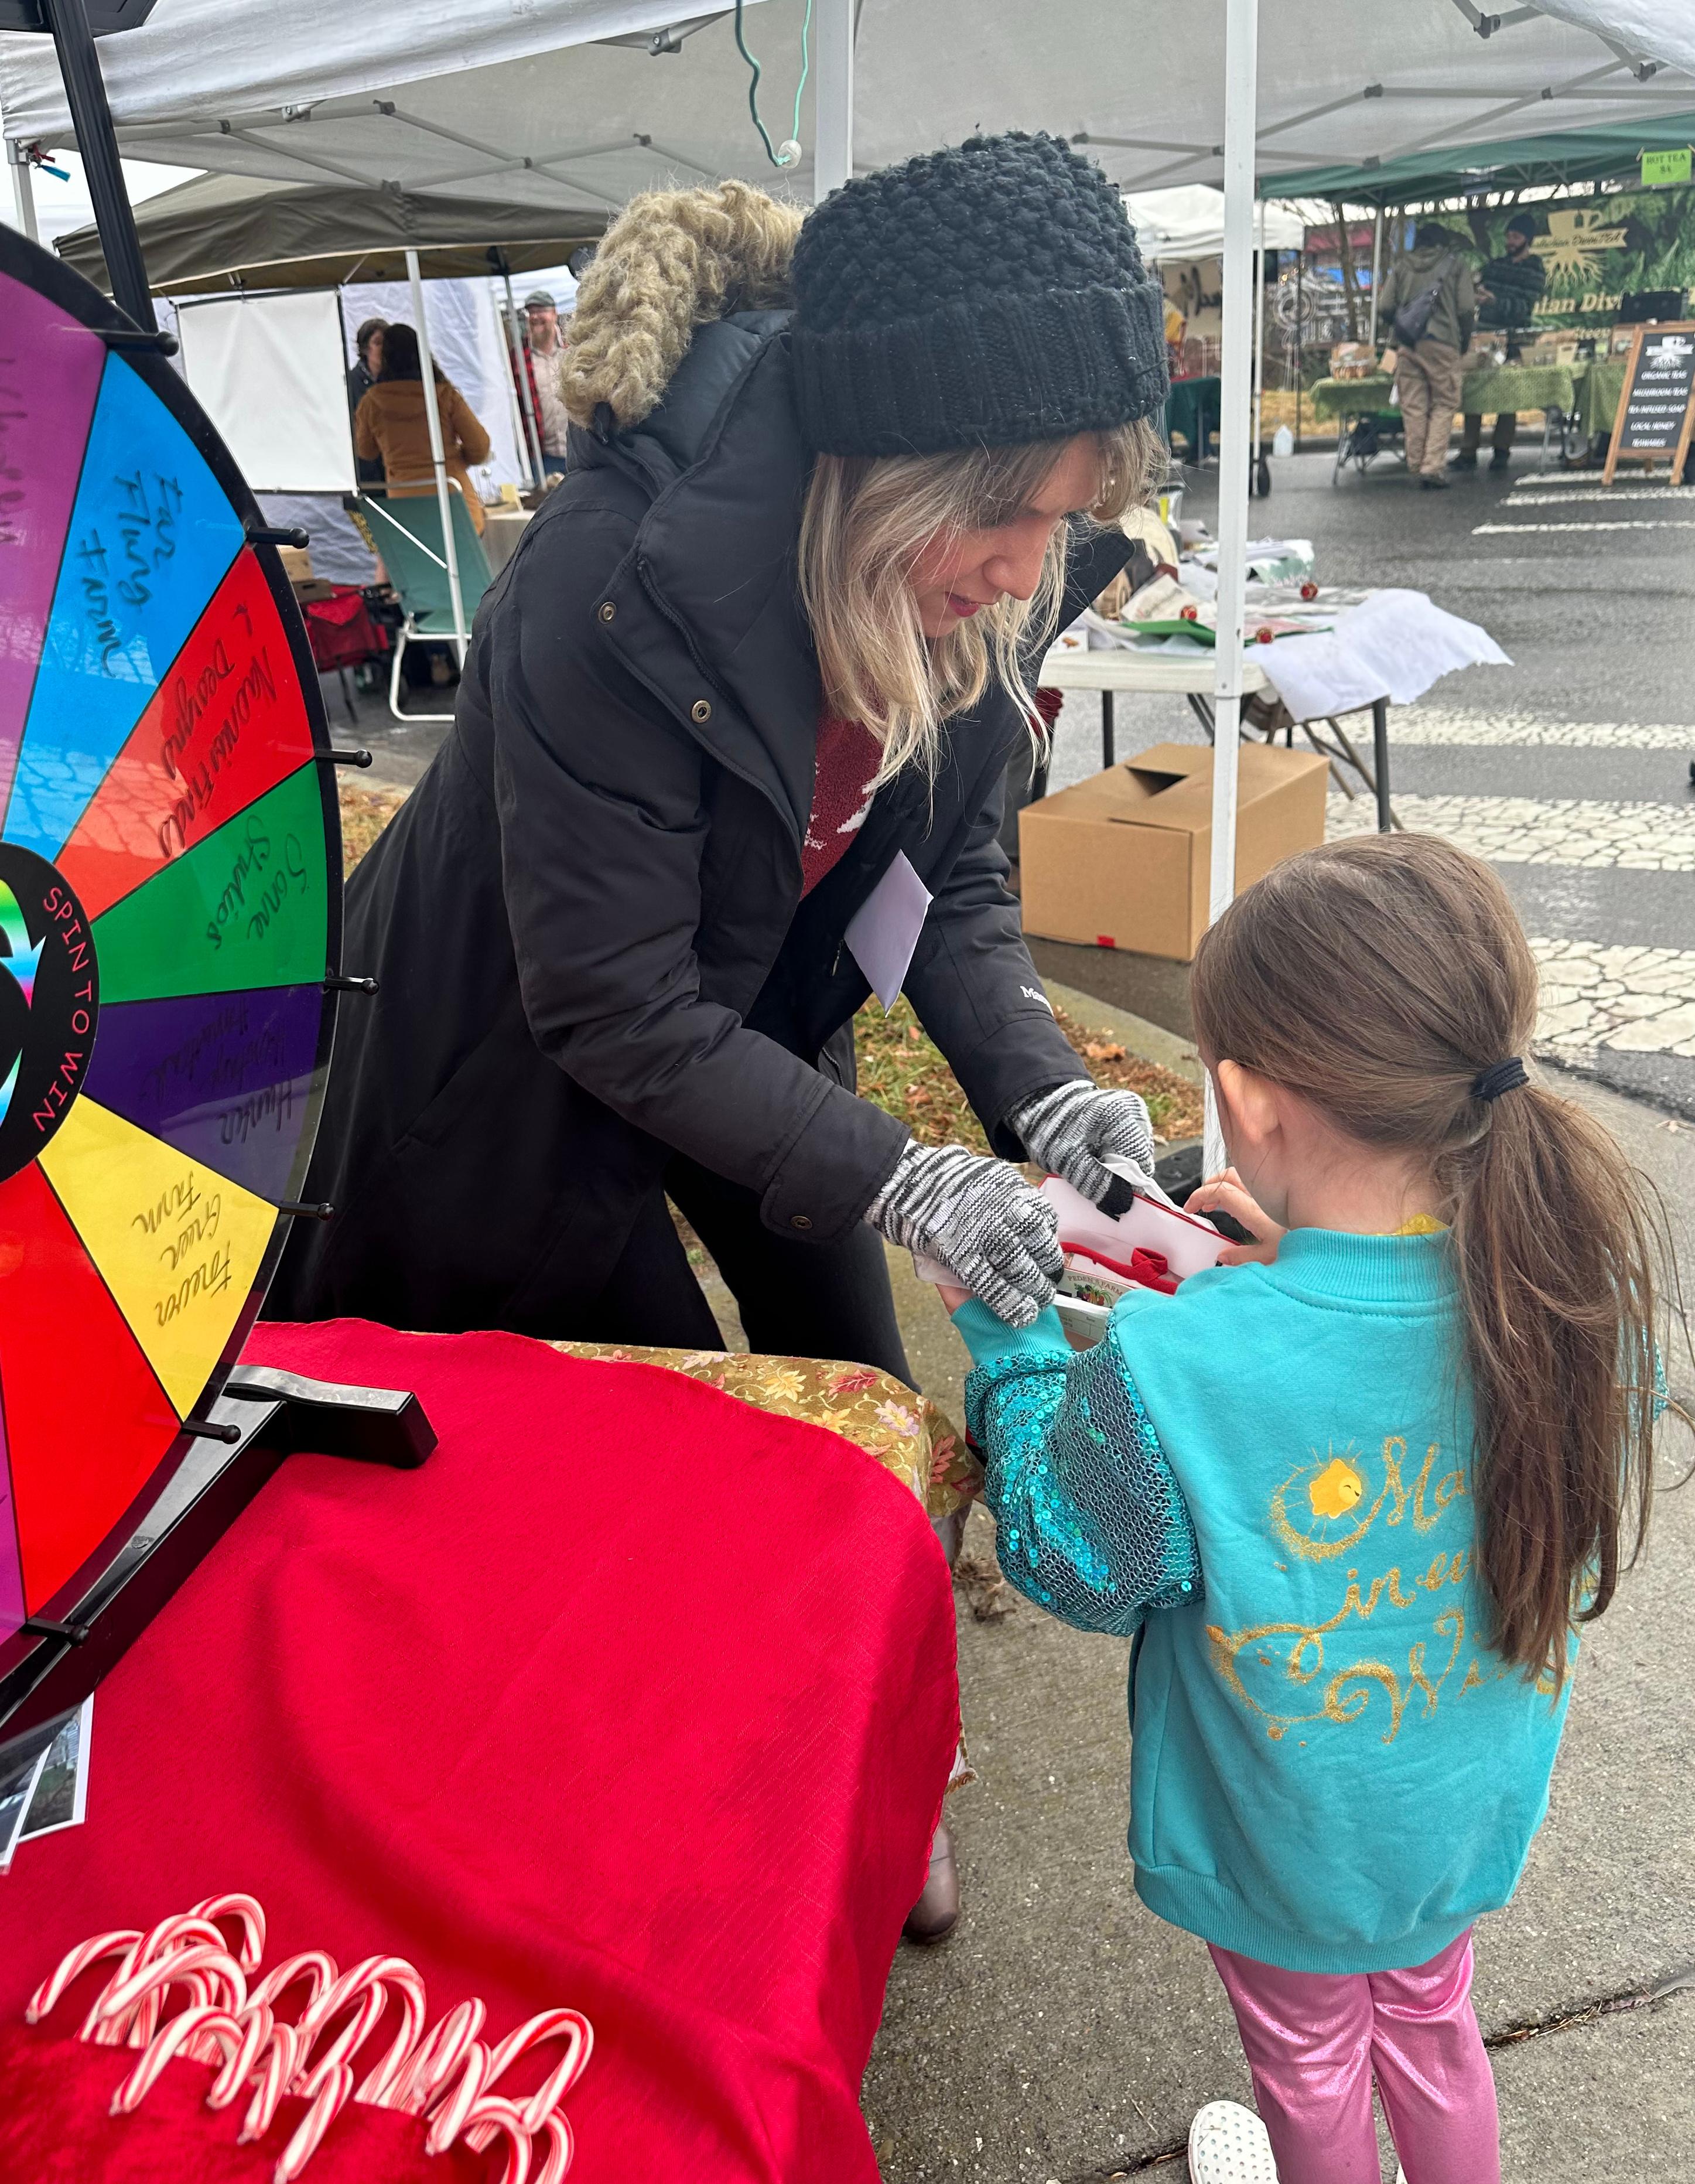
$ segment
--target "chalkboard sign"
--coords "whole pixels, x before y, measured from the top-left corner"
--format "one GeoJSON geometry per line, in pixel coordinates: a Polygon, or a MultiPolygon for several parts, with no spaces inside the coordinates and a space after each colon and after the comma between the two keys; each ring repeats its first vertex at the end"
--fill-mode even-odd
{"type": "Polygon", "coordinates": [[[1620,460],[1670,460],[1674,478],[1681,475],[1695,422],[1695,322],[1647,325],[1636,331],[1629,355],[1603,482],[1610,484],[1620,460]]]}

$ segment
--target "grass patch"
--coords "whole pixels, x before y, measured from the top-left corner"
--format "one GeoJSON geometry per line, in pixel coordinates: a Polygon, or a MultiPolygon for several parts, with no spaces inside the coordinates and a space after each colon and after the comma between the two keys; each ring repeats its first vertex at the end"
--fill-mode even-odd
{"type": "Polygon", "coordinates": [[[363,788],[344,781],[337,784],[342,841],[344,877],[351,872],[405,802],[408,792],[399,788],[363,788]]]}
{"type": "MultiPolygon", "coordinates": [[[[983,1132],[945,1059],[923,1031],[909,1003],[903,998],[886,1019],[875,999],[865,1004],[854,1022],[859,1092],[908,1124],[919,1142],[931,1145],[957,1142],[981,1153],[989,1150],[983,1132]]],[[[1201,1089],[1172,1072],[1130,1056],[1125,1048],[1055,1009],[1056,1021],[1100,1086],[1135,1090],[1147,1101],[1157,1139],[1170,1142],[1199,1135],[1202,1125],[1201,1089]]]]}

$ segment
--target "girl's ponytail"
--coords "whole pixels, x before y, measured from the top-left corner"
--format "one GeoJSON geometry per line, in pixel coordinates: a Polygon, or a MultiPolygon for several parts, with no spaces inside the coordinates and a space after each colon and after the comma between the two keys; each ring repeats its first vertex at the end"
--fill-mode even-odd
{"type": "Polygon", "coordinates": [[[1537,971],[1509,897],[1488,866],[1437,838],[1402,833],[1348,840],[1288,860],[1239,898],[1203,939],[1190,984],[1197,1036],[1209,1060],[1232,1059],[1304,1097],[1359,1141],[1420,1156],[1435,1176],[1452,1235],[1464,1321],[1463,1361],[1476,1421],[1470,1490],[1476,1500],[1479,1569],[1498,1654],[1557,1687],[1565,1674],[1571,1629],[1605,1609],[1647,1523],[1657,1378],[1657,1265],[1671,1263],[1656,1195],[1603,1128],[1575,1104],[1503,1064],[1527,1050],[1535,1027],[1537,971]]]}
{"type": "Polygon", "coordinates": [[[1659,1215],[1648,1188],[1606,1131],[1574,1103],[1531,1082],[1481,1103],[1479,1134],[1442,1162],[1453,1194],[1454,1247],[1464,1312],[1465,1361],[1475,1411],[1477,1457],[1470,1489],[1476,1504],[1481,1579],[1492,1606],[1493,1647],[1506,1658],[1559,1683],[1565,1674],[1570,1626],[1603,1613],[1647,1522],[1652,1490],[1652,1435],[1656,1407],[1655,1270],[1659,1215]]]}

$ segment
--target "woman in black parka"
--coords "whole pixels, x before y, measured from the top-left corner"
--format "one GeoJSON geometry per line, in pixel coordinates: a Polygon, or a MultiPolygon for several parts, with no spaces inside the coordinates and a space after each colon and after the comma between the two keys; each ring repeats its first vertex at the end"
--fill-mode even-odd
{"type": "Polygon", "coordinates": [[[477,612],[452,733],[413,794],[349,883],[343,962],[381,991],[345,1001],[309,1194],[336,1206],[332,1221],[298,1227],[269,1306],[279,1316],[365,1315],[399,1326],[715,1347],[720,1337],[667,1212],[666,1194],[689,1215],[730,1282],[756,1350],[863,1360],[909,1379],[891,1305],[881,1238],[930,1251],[1015,1322],[1035,1317],[1060,1268],[1050,1213],[1009,1162],[1036,1158],[1099,1198],[1106,1155],[1152,1158],[1145,1110],[1132,1094],[1098,1091],[1053,1021],[1024,944],[997,837],[1008,755],[1032,731],[1021,665],[1128,560],[1131,543],[1110,518],[1144,489],[1166,377],[1160,297],[1107,179],[1051,137],[979,139],[848,184],[806,218],[741,184],[638,198],[611,228],[581,292],[562,380],[575,418],[570,468],[477,612]],[[903,987],[1003,1157],[914,1145],[903,1123],[853,1095],[850,1019],[869,991],[845,929],[903,855],[931,895],[903,987]]]}
{"type": "MultiPolygon", "coordinates": [[[[1014,1323],[1033,1320],[1062,1268],[1052,1214],[1010,1162],[1036,1159],[1099,1200],[1114,1154],[1152,1163],[1147,1111],[1133,1094],[1099,1091],[1056,1026],[1025,946],[998,838],[1007,760],[1033,728],[1026,676],[1052,631],[1106,586],[1133,550],[1113,519],[1141,493],[1164,452],[1150,423],[1166,392],[1162,298],[1109,183],[1055,139],[1016,136],[976,141],[848,184],[806,218],[740,183],[636,199],[609,231],[581,292],[561,381],[574,423],[568,470],[478,610],[450,737],[348,887],[343,963],[381,989],[346,1001],[308,1195],[335,1205],[331,1221],[297,1227],[267,1309],[283,1318],[361,1314],[412,1330],[500,1327],[536,1335],[715,1349],[721,1340],[665,1203],[688,1215],[731,1284],[755,1351],[862,1361],[911,1379],[893,1312],[882,1240],[925,1251],[1014,1323]],[[898,965],[911,944],[903,989],[964,1086],[1000,1158],[914,1145],[903,1123],[854,1095],[851,1018],[869,992],[859,955],[898,965]],[[914,939],[913,872],[931,897],[914,939]],[[849,925],[868,905],[881,948],[849,925]]],[[[909,1933],[936,1939],[953,1923],[957,1897],[945,1827],[909,1933]]]]}

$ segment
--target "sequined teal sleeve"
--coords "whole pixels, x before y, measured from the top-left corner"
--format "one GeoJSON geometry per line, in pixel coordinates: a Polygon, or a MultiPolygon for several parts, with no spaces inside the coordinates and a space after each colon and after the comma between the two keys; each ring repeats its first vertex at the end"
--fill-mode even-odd
{"type": "Polygon", "coordinates": [[[998,1558],[1007,1580],[1043,1608],[1081,1629],[1129,1635],[1147,1612],[1201,1597],[1198,1547],[1189,1511],[1117,1344],[1110,1334],[1085,1353],[1017,1351],[992,1358],[973,1370],[966,1383],[968,1429],[986,1461],[986,1501],[997,1520],[998,1558]]]}

